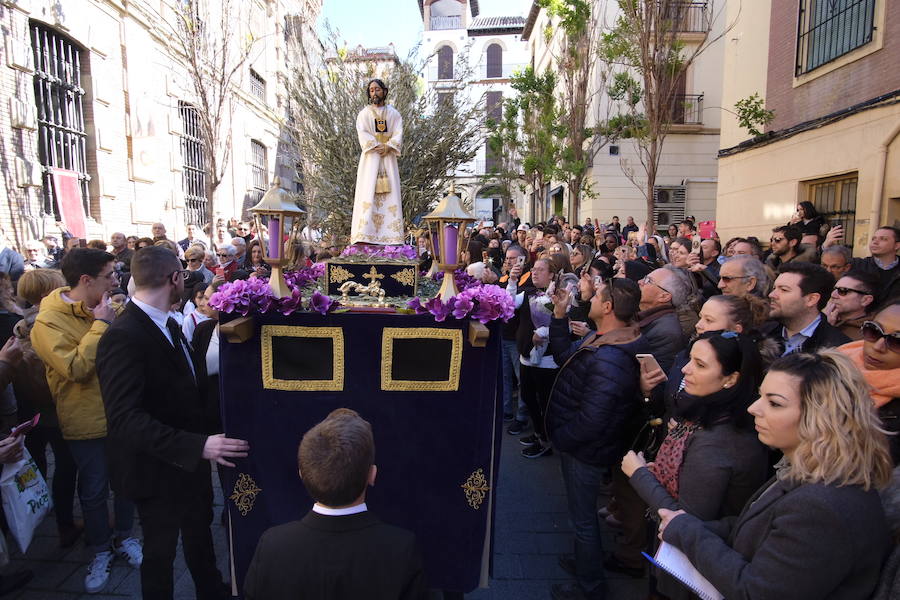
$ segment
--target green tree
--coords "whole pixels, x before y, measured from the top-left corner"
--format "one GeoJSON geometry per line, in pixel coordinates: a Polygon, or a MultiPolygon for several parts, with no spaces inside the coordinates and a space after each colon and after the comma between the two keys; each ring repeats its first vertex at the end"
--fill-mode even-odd
{"type": "MultiPolygon", "coordinates": [[[[291,107],[290,134],[304,173],[304,191],[301,200],[310,212],[318,216],[319,224],[325,234],[345,242],[349,237],[357,168],[360,151],[355,125],[357,114],[367,101],[365,85],[375,74],[357,62],[351,61],[338,45],[336,35],[332,34],[321,43],[332,55],[318,68],[302,48],[298,55],[302,57],[289,82],[289,100],[291,107]]],[[[403,147],[399,162],[401,197],[405,222],[422,213],[438,198],[457,167],[472,160],[484,138],[482,133],[483,103],[481,99],[471,100],[465,91],[471,75],[465,54],[459,57],[454,71],[458,76],[449,88],[425,89],[419,74],[425,61],[418,60],[415,49],[409,57],[388,71],[384,77],[389,90],[387,102],[395,107],[403,117],[403,147]]]]}
{"type": "Polygon", "coordinates": [[[764,100],[756,93],[749,97],[739,100],[735,105],[739,122],[739,126],[747,130],[749,134],[755,137],[763,134],[763,128],[774,119],[775,115],[774,111],[766,109],[764,100]]]}
{"type": "MultiPolygon", "coordinates": [[[[613,27],[603,37],[600,49],[600,60],[618,70],[614,87],[619,98],[620,111],[607,121],[605,129],[623,128],[635,142],[640,166],[622,163],[623,171],[645,196],[647,211],[647,232],[655,230],[654,207],[654,191],[664,144],[673,123],[673,115],[685,108],[677,95],[686,72],[698,57],[732,28],[733,24],[726,26],[721,34],[710,35],[711,26],[722,14],[722,7],[715,13],[704,14],[702,23],[697,22],[692,11],[698,10],[698,6],[679,0],[616,0],[620,14],[613,27]],[[690,29],[692,40],[690,45],[685,44],[680,33],[690,29]]],[[[705,10],[715,10],[711,5],[705,10]]]]}

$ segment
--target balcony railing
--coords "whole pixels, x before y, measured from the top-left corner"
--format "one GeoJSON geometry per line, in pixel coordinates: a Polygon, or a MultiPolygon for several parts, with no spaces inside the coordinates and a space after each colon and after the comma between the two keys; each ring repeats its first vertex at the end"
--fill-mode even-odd
{"type": "Polygon", "coordinates": [[[703,121],[703,94],[675,95],[672,104],[672,124],[695,125],[702,125],[703,121]]]}
{"type": "Polygon", "coordinates": [[[430,30],[447,30],[462,29],[462,18],[458,15],[453,16],[432,16],[430,19],[430,30]]]}
{"type": "MultiPolygon", "coordinates": [[[[480,64],[476,66],[473,76],[475,80],[486,80],[493,79],[510,78],[514,72],[524,69],[526,63],[504,63],[500,65],[499,74],[495,69],[494,64],[489,72],[486,64],[480,64]]],[[[438,76],[439,70],[437,64],[430,64],[427,69],[427,77],[429,81],[434,81],[444,79],[438,76]]],[[[455,64],[454,66],[454,75],[455,73],[455,64]]]]}
{"type": "Polygon", "coordinates": [[[671,30],[680,33],[704,33],[708,31],[710,27],[709,9],[707,0],[687,0],[681,1],[670,2],[667,7],[667,16],[671,21],[671,30]]]}
{"type": "Polygon", "coordinates": [[[487,64],[483,63],[477,66],[475,74],[476,79],[510,78],[514,72],[525,69],[526,63],[504,63],[500,65],[490,65],[490,70],[487,64]]]}

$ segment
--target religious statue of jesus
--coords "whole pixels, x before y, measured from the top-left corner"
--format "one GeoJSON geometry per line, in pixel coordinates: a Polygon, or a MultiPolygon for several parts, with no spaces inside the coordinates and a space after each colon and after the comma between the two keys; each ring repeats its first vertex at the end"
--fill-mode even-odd
{"type": "Polygon", "coordinates": [[[353,212],[351,224],[351,244],[401,245],[404,241],[404,234],[398,162],[402,144],[402,117],[395,108],[385,103],[389,88],[379,79],[373,79],[367,84],[368,105],[362,109],[357,118],[356,127],[362,152],[358,167],[353,212]]]}

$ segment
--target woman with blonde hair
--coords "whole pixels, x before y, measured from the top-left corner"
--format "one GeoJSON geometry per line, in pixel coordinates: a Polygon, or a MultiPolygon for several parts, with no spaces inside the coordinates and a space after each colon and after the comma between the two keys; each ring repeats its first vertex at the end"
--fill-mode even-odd
{"type": "Polygon", "coordinates": [[[48,445],[52,448],[55,464],[52,482],[52,496],[61,547],[65,548],[73,545],[83,530],[83,526],[76,526],[73,515],[77,468],[59,428],[55,405],[46,378],[46,368],[31,346],[30,335],[41,301],[54,290],[67,284],[60,271],[53,269],[35,269],[24,273],[19,280],[17,290],[18,296],[33,306],[24,311],[23,317],[14,327],[13,332],[23,353],[22,362],[13,381],[13,386],[17,401],[17,422],[24,422],[40,412],[39,424],[29,432],[25,439],[25,445],[44,477],[48,478],[46,449],[48,445]]]}
{"type": "Polygon", "coordinates": [[[774,362],[760,389],[760,398],[749,407],[760,441],[783,452],[784,458],[776,467],[776,476],[753,495],[737,519],[706,523],[682,511],[660,510],[660,539],[680,549],[719,592],[729,599],[786,600],[869,598],[877,585],[881,567],[890,545],[888,529],[877,490],[889,484],[892,467],[887,442],[860,372],[847,357],[834,349],[812,354],[791,354],[774,362]]]}

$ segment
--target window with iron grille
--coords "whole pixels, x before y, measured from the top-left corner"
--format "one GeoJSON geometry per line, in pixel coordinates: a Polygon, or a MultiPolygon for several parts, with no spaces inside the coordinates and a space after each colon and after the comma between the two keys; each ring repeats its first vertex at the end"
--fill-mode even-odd
{"type": "Polygon", "coordinates": [[[266,81],[254,70],[250,68],[250,86],[252,94],[264,102],[266,101],[266,81]]]}
{"type": "Polygon", "coordinates": [[[872,41],[874,29],[875,0],[800,0],[796,67],[795,72],[798,76],[812,70],[872,41]]]}
{"type": "Polygon", "coordinates": [[[488,46],[486,52],[486,78],[498,78],[503,76],[502,59],[502,47],[498,44],[495,43],[488,46]]]}
{"type": "Polygon", "coordinates": [[[261,200],[267,189],[268,168],[267,167],[267,149],[263,144],[255,140],[251,140],[251,163],[250,167],[251,183],[251,189],[250,194],[252,201],[251,207],[261,200]]]}
{"type": "Polygon", "coordinates": [[[32,22],[30,29],[35,68],[33,80],[38,119],[38,157],[43,168],[43,212],[60,220],[59,200],[53,186],[53,178],[50,172],[51,167],[73,171],[78,175],[85,215],[90,216],[89,176],[87,171],[86,138],[84,111],[84,92],[81,79],[81,48],[65,36],[45,26],[32,22]]]}
{"type": "Polygon", "coordinates": [[[202,133],[198,111],[194,106],[179,100],[179,114],[182,122],[181,149],[183,187],[185,195],[185,222],[201,225],[208,223],[208,206],[206,194],[206,159],[202,133]]]}
{"type": "Polygon", "coordinates": [[[855,234],[856,204],[858,177],[857,172],[836,177],[813,180],[805,182],[807,190],[807,198],[814,206],[819,214],[832,226],[839,225],[843,226],[844,244],[852,249],[855,234]]]}

